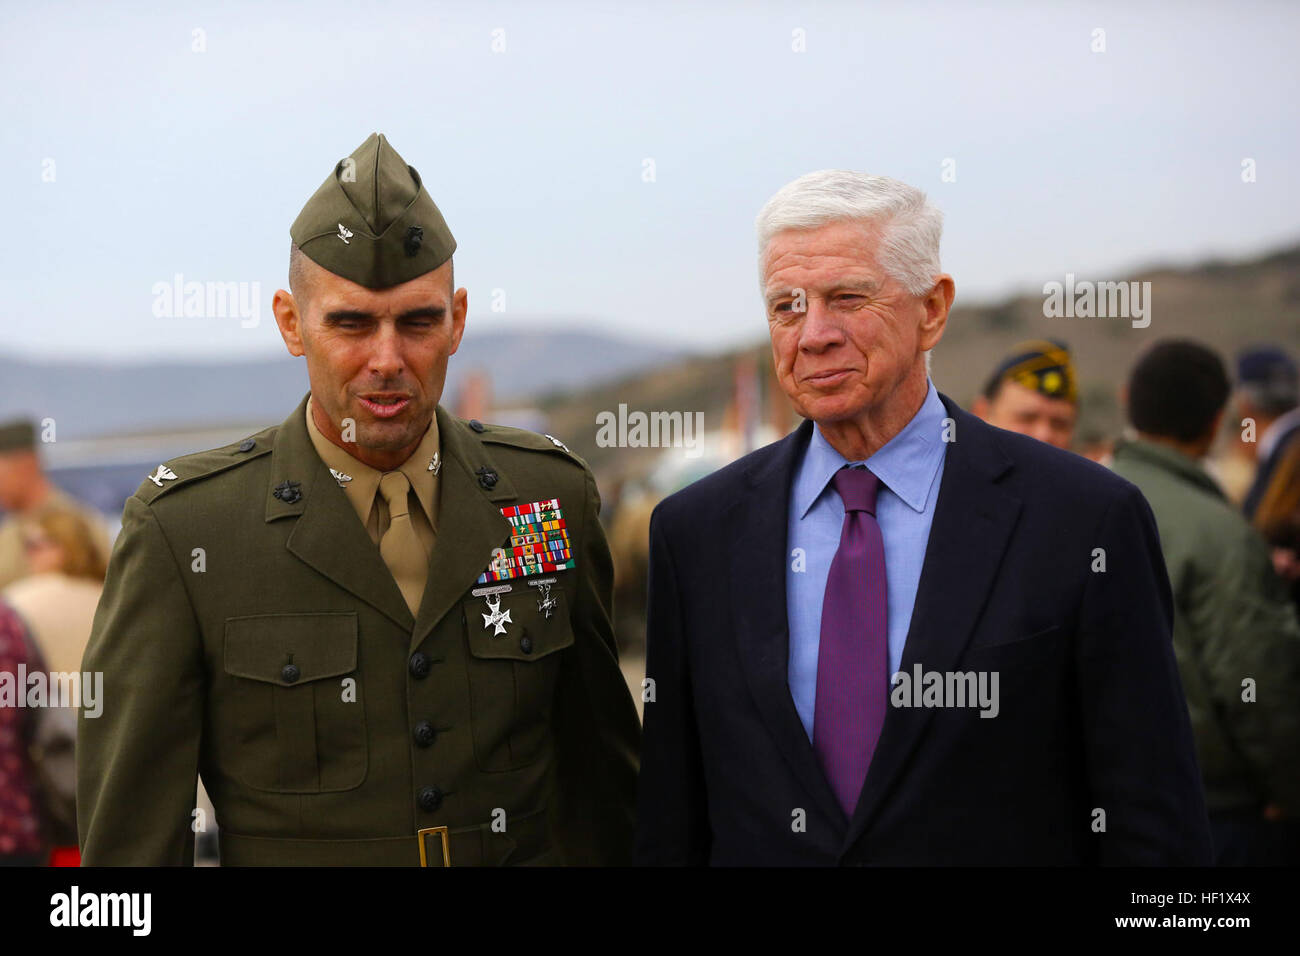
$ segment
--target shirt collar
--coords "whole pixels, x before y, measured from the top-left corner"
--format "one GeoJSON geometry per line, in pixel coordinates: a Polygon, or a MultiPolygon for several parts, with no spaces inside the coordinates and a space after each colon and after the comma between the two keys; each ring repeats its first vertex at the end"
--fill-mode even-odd
{"type": "MultiPolygon", "coordinates": [[[[359,460],[324,436],[317,427],[312,414],[312,401],[309,395],[306,406],[306,419],[310,438],[319,456],[329,468],[349,476],[351,480],[342,483],[343,490],[363,523],[367,523],[383,473],[359,460]]],[[[436,527],[435,508],[438,475],[428,468],[440,446],[436,413],[420,443],[412,454],[398,469],[406,476],[432,526],[436,527]]]]}
{"type": "Polygon", "coordinates": [[[884,486],[917,513],[922,513],[945,450],[942,438],[942,424],[947,412],[932,382],[928,380],[927,393],[918,411],[903,429],[865,461],[850,462],[832,447],[815,424],[803,460],[794,491],[797,512],[801,520],[821,495],[836,472],[847,464],[865,464],[884,486]]]}

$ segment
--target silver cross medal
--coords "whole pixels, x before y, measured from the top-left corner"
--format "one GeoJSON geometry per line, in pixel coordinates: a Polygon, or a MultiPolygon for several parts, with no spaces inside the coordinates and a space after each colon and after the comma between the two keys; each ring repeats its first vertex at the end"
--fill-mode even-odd
{"type": "Polygon", "coordinates": [[[484,627],[494,627],[493,637],[506,634],[505,623],[512,623],[509,609],[503,612],[500,609],[500,594],[489,594],[485,597],[490,613],[483,614],[484,620],[484,627]]]}
{"type": "Polygon", "coordinates": [[[538,587],[540,592],[537,608],[549,620],[558,606],[558,600],[551,596],[551,585],[556,581],[555,577],[527,582],[532,586],[538,587]]]}

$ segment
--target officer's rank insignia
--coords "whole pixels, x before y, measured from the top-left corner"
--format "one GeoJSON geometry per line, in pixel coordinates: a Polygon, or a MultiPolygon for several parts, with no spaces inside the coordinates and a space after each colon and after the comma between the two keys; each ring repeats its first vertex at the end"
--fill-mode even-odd
{"type": "Polygon", "coordinates": [[[486,602],[489,613],[483,613],[484,623],[484,628],[490,627],[494,628],[492,636],[506,635],[505,623],[513,623],[510,610],[501,611],[500,606],[501,599],[500,595],[511,590],[510,584],[501,586],[475,589],[471,592],[474,596],[483,596],[486,602]]]}
{"type": "Polygon", "coordinates": [[[330,467],[329,471],[340,487],[346,487],[346,483],[354,479],[351,476],[330,467]]]}
{"type": "Polygon", "coordinates": [[[287,504],[292,504],[301,499],[300,482],[285,480],[275,487],[273,491],[273,496],[287,504]]]}
{"type": "Polygon", "coordinates": [[[573,454],[566,444],[557,438],[549,434],[545,434],[544,437],[548,439],[556,446],[571,454],[573,454]]]}
{"type": "Polygon", "coordinates": [[[576,566],[567,532],[567,526],[558,499],[547,499],[531,503],[504,507],[500,512],[511,523],[512,529],[508,545],[496,550],[487,570],[479,576],[476,583],[517,579],[527,576],[571,569],[576,566]]]}
{"type": "Polygon", "coordinates": [[[164,464],[161,464],[156,473],[148,476],[149,480],[161,488],[164,480],[175,480],[178,476],[164,464]]]}
{"type": "Polygon", "coordinates": [[[439,473],[441,466],[440,452],[435,452],[428,465],[428,471],[432,472],[435,476],[439,473]]]}
{"type": "Polygon", "coordinates": [[[338,223],[338,231],[337,238],[341,239],[346,244],[350,244],[350,239],[353,235],[353,232],[345,227],[342,223],[338,223]]]}

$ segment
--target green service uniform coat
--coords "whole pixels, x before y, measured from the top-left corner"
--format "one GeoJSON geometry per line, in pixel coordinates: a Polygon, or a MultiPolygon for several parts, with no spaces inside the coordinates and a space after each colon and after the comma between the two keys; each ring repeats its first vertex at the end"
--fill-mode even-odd
{"type": "Polygon", "coordinates": [[[1292,815],[1300,812],[1300,625],[1283,581],[1274,573],[1267,544],[1229,503],[1211,477],[1186,454],[1145,441],[1130,441],[1116,447],[1112,469],[1141,488],[1155,516],[1175,602],[1174,648],[1187,702],[1210,811],[1254,810],[1273,802],[1292,815]],[[1244,680],[1254,681],[1254,700],[1243,700],[1244,680]]]}
{"type": "Polygon", "coordinates": [[[430,865],[443,863],[444,835],[450,864],[621,864],[630,861],[639,730],[635,708],[618,664],[611,624],[612,570],[593,477],[585,464],[546,436],[456,419],[437,407],[443,459],[437,536],[420,611],[414,617],[353,508],[310,442],[304,419],[305,400],[285,422],[234,445],[169,462],[176,479],[146,480],[128,501],[82,670],[104,673],[103,716],[78,721],[78,819],[84,864],[190,864],[194,854],[196,772],[201,774],[216,811],[223,865],[420,865],[423,842],[430,865]],[[503,636],[484,624],[487,600],[470,592],[511,529],[502,507],[558,498],[577,567],[548,574],[558,606],[548,617],[539,606],[539,589],[515,578],[499,605],[512,616],[503,636]]]}

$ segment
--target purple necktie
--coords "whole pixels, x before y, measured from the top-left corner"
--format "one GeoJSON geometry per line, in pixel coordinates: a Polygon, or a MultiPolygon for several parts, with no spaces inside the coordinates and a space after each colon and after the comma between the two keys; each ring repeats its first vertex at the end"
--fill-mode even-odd
{"type": "Polygon", "coordinates": [[[852,818],[885,718],[888,689],[887,600],[883,539],[875,517],[878,478],[867,469],[844,467],[832,479],[846,510],[839,545],[829,570],[822,609],[814,717],[813,744],[831,786],[847,816],[852,818]]]}

